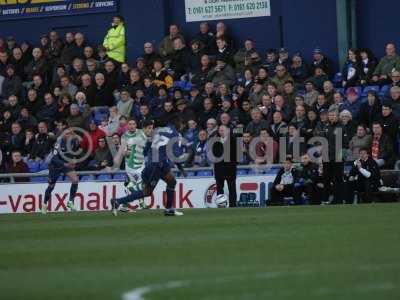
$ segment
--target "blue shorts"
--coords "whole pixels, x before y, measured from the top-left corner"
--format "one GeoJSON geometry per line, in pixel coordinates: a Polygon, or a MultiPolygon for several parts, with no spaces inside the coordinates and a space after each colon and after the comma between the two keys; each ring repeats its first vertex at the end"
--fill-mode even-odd
{"type": "Polygon", "coordinates": [[[154,189],[157,184],[158,184],[159,180],[164,178],[171,170],[171,165],[168,163],[149,163],[151,164],[146,164],[146,165],[142,173],[142,179],[144,184],[154,189]]]}
{"type": "Polygon", "coordinates": [[[50,184],[54,184],[57,182],[60,175],[64,174],[64,175],[70,172],[74,171],[74,169],[71,169],[63,166],[59,167],[55,166],[52,164],[49,165],[49,170],[48,181],[50,184]]]}

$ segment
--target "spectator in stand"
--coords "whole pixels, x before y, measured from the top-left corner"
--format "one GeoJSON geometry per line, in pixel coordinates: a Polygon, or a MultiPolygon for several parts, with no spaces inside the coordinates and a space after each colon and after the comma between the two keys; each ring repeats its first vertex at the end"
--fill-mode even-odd
{"type": "Polygon", "coordinates": [[[78,32],[77,32],[74,37],[74,41],[73,52],[72,60],[76,58],[84,59],[85,58],[84,54],[84,50],[86,46],[85,36],[82,33],[78,32]]]}
{"type": "Polygon", "coordinates": [[[42,76],[37,74],[33,76],[33,84],[30,86],[33,88],[37,91],[38,97],[43,98],[46,92],[48,92],[48,88],[45,83],[42,76]]]}
{"type": "Polygon", "coordinates": [[[11,111],[12,117],[15,120],[19,117],[20,113],[21,107],[19,103],[19,99],[15,95],[11,95],[7,100],[5,103],[6,105],[7,110],[11,111]]]}
{"type": "Polygon", "coordinates": [[[145,42],[143,47],[144,49],[144,54],[140,57],[143,57],[146,68],[149,73],[152,71],[154,64],[154,63],[156,60],[160,60],[160,56],[159,55],[156,51],[153,44],[150,42],[145,42]]]}
{"type": "Polygon", "coordinates": [[[253,107],[257,107],[261,102],[262,97],[266,94],[266,92],[263,86],[262,82],[257,80],[254,84],[252,88],[250,90],[249,96],[249,100],[250,102],[253,107]]]}
{"type": "Polygon", "coordinates": [[[191,46],[189,60],[189,64],[187,73],[189,73],[189,76],[193,76],[193,74],[199,72],[202,66],[201,62],[201,58],[202,58],[205,52],[204,51],[203,46],[199,40],[193,40],[190,45],[191,46]]]}
{"type": "Polygon", "coordinates": [[[306,109],[304,105],[297,105],[295,109],[295,116],[291,119],[290,124],[294,125],[297,129],[301,137],[306,137],[307,133],[307,129],[309,128],[309,122],[307,118],[306,111],[306,109]]]}
{"type": "Polygon", "coordinates": [[[31,115],[26,107],[22,107],[20,111],[20,114],[17,120],[17,122],[21,124],[22,128],[25,130],[27,129],[36,127],[37,123],[37,122],[36,118],[31,115]]]}
{"type": "Polygon", "coordinates": [[[107,85],[109,89],[113,92],[117,89],[118,83],[118,71],[115,62],[112,60],[107,60],[104,65],[104,74],[107,85]]]}
{"type": "Polygon", "coordinates": [[[184,44],[185,40],[183,35],[181,34],[179,29],[177,25],[173,24],[169,26],[169,35],[164,38],[161,42],[159,48],[159,52],[163,58],[169,58],[174,52],[174,48],[173,43],[175,38],[180,38],[184,44]]]}
{"type": "Polygon", "coordinates": [[[207,120],[206,127],[207,134],[209,138],[213,137],[217,135],[218,127],[217,120],[215,118],[211,118],[207,120]]]}
{"type": "Polygon", "coordinates": [[[121,115],[122,115],[128,118],[130,117],[133,105],[134,100],[132,99],[128,90],[122,90],[120,99],[117,104],[117,108],[121,115]]]}
{"type": "Polygon", "coordinates": [[[43,79],[46,75],[48,70],[48,64],[43,56],[43,52],[41,48],[36,47],[32,50],[32,54],[33,58],[26,66],[24,70],[24,71],[26,75],[26,79],[28,82],[33,81],[33,76],[36,75],[40,75],[43,79]]]}
{"type": "Polygon", "coordinates": [[[114,103],[114,99],[113,92],[109,86],[107,84],[105,80],[105,77],[103,73],[97,73],[95,76],[95,95],[92,101],[94,102],[88,102],[89,105],[93,107],[102,106],[112,106],[114,103]]]}
{"type": "Polygon", "coordinates": [[[375,57],[372,52],[368,49],[362,49],[360,50],[361,62],[362,74],[361,85],[365,85],[370,83],[373,76],[373,74],[378,63],[375,57]]]}
{"type": "Polygon", "coordinates": [[[324,82],[329,81],[329,78],[321,66],[315,66],[314,69],[313,76],[310,78],[308,79],[312,81],[315,87],[318,91],[322,91],[324,82]]]}
{"type": "Polygon", "coordinates": [[[323,54],[322,50],[318,47],[314,49],[313,54],[312,70],[314,74],[318,66],[319,67],[320,67],[327,76],[330,77],[333,75],[332,66],[332,64],[330,60],[323,54]]]}
{"type": "Polygon", "coordinates": [[[209,24],[206,22],[201,22],[199,26],[200,31],[196,34],[195,39],[201,42],[204,46],[204,50],[207,55],[212,54],[215,50],[215,38],[214,34],[210,31],[209,24]]]}
{"type": "Polygon", "coordinates": [[[288,157],[284,161],[283,166],[279,171],[273,183],[272,187],[270,191],[271,195],[271,199],[269,205],[284,205],[284,198],[287,197],[295,198],[295,184],[298,180],[298,174],[297,170],[293,166],[292,159],[288,157]]]}
{"type": "MultiPolygon", "coordinates": [[[[217,40],[220,39],[222,39],[226,41],[226,44],[229,49],[235,49],[234,41],[232,37],[229,33],[226,25],[222,22],[218,22],[216,25],[216,32],[215,36],[217,40]]],[[[218,47],[218,44],[217,45],[218,47]]]]}
{"type": "Polygon", "coordinates": [[[125,60],[125,50],[126,46],[125,35],[125,31],[124,20],[122,16],[114,16],[112,22],[111,27],[108,31],[104,39],[103,45],[107,51],[107,56],[111,59],[119,63],[123,63],[125,60]]]}
{"type": "Polygon", "coordinates": [[[216,39],[217,51],[216,57],[219,58],[223,59],[226,63],[233,67],[234,67],[233,53],[231,52],[232,50],[233,49],[229,48],[227,41],[222,37],[216,39]]]}
{"type": "Polygon", "coordinates": [[[342,78],[343,76],[342,86],[346,88],[351,87],[358,86],[361,82],[361,80],[365,80],[364,76],[364,72],[362,68],[361,59],[360,55],[357,49],[352,48],[348,50],[348,58],[342,70],[342,78]]]}
{"type": "Polygon", "coordinates": [[[190,58],[191,54],[189,49],[186,46],[183,41],[183,40],[178,37],[173,40],[173,47],[174,51],[173,52],[170,56],[170,67],[173,71],[174,76],[175,80],[180,80],[182,76],[183,76],[190,71],[190,58]]]}
{"type": "Polygon", "coordinates": [[[50,93],[46,93],[44,97],[44,100],[45,104],[36,115],[39,122],[45,122],[49,124],[53,124],[56,119],[58,110],[58,106],[56,100],[55,102],[54,96],[50,93]]]}
{"type": "Polygon", "coordinates": [[[187,142],[185,146],[186,146],[189,152],[189,156],[193,158],[193,149],[196,145],[198,141],[199,129],[195,120],[190,120],[187,122],[187,126],[185,129],[183,133],[183,137],[185,138],[187,142]]]}
{"type": "Polygon", "coordinates": [[[304,96],[304,98],[306,105],[310,107],[314,105],[314,104],[317,100],[319,93],[315,88],[314,82],[311,80],[306,80],[305,82],[305,86],[306,92],[304,96]]]}
{"type": "Polygon", "coordinates": [[[206,124],[209,119],[216,119],[218,115],[218,111],[217,110],[214,106],[214,103],[212,99],[210,98],[205,98],[203,104],[203,109],[198,115],[198,122],[201,128],[206,128],[206,124]]]}
{"type": "MultiPolygon", "coordinates": [[[[12,56],[10,59],[10,64],[14,65],[16,75],[18,75],[21,80],[21,81],[25,81],[26,76],[24,72],[24,69],[27,63],[28,63],[26,57],[23,56],[23,52],[21,48],[17,47],[13,49],[12,56]]],[[[1,64],[1,50],[0,52],[0,66],[1,64]]]]}
{"type": "Polygon", "coordinates": [[[351,160],[355,160],[358,156],[360,149],[371,149],[372,138],[371,135],[367,134],[367,128],[363,125],[358,125],[356,135],[354,135],[349,144],[349,149],[351,153],[351,157],[348,158],[351,160]]]}
{"type": "Polygon", "coordinates": [[[31,160],[32,158],[32,154],[34,147],[35,140],[35,136],[33,132],[33,129],[26,129],[25,132],[25,137],[24,154],[24,158],[28,160],[31,160]]]}
{"type": "Polygon", "coordinates": [[[280,94],[279,94],[275,96],[273,108],[274,112],[277,111],[282,113],[283,120],[286,122],[288,122],[292,119],[294,110],[294,107],[292,107],[288,105],[286,105],[284,97],[280,94]]]}
{"type": "Polygon", "coordinates": [[[354,192],[359,192],[359,198],[358,200],[362,203],[369,203],[374,201],[374,197],[373,193],[378,192],[378,189],[381,185],[381,179],[380,170],[378,165],[375,160],[371,158],[368,148],[360,148],[358,159],[354,161],[353,166],[349,174],[348,188],[346,189],[350,192],[347,198],[347,203],[354,203],[354,192]]]}
{"type": "Polygon", "coordinates": [[[56,31],[52,31],[49,33],[49,37],[48,56],[50,61],[50,65],[53,66],[57,63],[61,55],[63,47],[64,46],[62,42],[59,37],[58,33],[56,31]]]}
{"type": "Polygon", "coordinates": [[[259,136],[260,142],[257,143],[256,146],[255,150],[257,158],[255,159],[255,163],[260,164],[272,164],[278,160],[278,151],[279,149],[278,142],[273,139],[270,135],[267,128],[261,128],[259,136]]]}
{"type": "Polygon", "coordinates": [[[85,106],[83,111],[81,112],[79,107],[77,104],[73,103],[70,107],[70,114],[66,121],[67,121],[67,124],[71,127],[78,127],[82,129],[86,128],[86,125],[88,121],[89,116],[90,116],[92,111],[89,105],[85,106]]]}
{"type": "Polygon", "coordinates": [[[362,103],[360,107],[359,114],[359,122],[360,124],[364,124],[368,128],[370,128],[374,122],[379,121],[382,110],[382,107],[380,101],[376,92],[372,90],[368,92],[367,97],[367,102],[362,103]]]}
{"type": "Polygon", "coordinates": [[[289,72],[293,79],[297,87],[303,86],[304,81],[309,77],[309,73],[307,64],[304,62],[302,57],[300,53],[297,53],[293,55],[291,64],[289,68],[289,72]]]}
{"type": "Polygon", "coordinates": [[[287,134],[288,128],[286,122],[284,122],[282,112],[278,111],[275,111],[273,115],[273,123],[270,125],[269,130],[271,134],[271,135],[274,139],[276,141],[279,143],[281,137],[285,137],[287,134]]]}
{"type": "Polygon", "coordinates": [[[275,71],[278,64],[278,55],[276,49],[269,49],[266,54],[266,59],[263,64],[263,67],[267,68],[269,76],[271,78],[275,76],[275,71]]]}
{"type": "Polygon", "coordinates": [[[352,160],[348,158],[351,156],[351,152],[349,148],[349,144],[351,139],[355,136],[357,128],[356,124],[352,119],[352,113],[347,110],[343,110],[339,115],[340,124],[342,125],[343,135],[342,144],[343,158],[345,161],[352,160]]]}
{"type": "Polygon", "coordinates": [[[252,141],[252,137],[250,133],[246,131],[244,131],[242,137],[241,151],[242,155],[239,161],[239,164],[244,165],[249,165],[253,163],[254,163],[254,161],[250,152],[250,145],[252,141]]]}
{"type": "Polygon", "coordinates": [[[330,105],[332,104],[334,99],[333,99],[335,91],[332,82],[328,80],[323,83],[323,93],[328,104],[330,105]]]}
{"type": "Polygon", "coordinates": [[[210,59],[208,55],[203,55],[200,60],[200,66],[198,70],[191,73],[192,78],[191,79],[192,84],[193,84],[199,87],[204,87],[207,82],[207,76],[211,69],[211,64],[210,59]]]}
{"type": "Polygon", "coordinates": [[[393,146],[393,142],[387,135],[383,133],[383,128],[381,124],[375,121],[372,126],[372,137],[371,154],[372,158],[376,161],[379,167],[388,169],[393,168],[395,158],[393,146]]]}
{"type": "Polygon", "coordinates": [[[389,76],[393,70],[400,70],[400,58],[396,52],[396,47],[394,43],[387,43],[385,51],[386,51],[386,55],[380,60],[373,74],[372,81],[373,82],[380,85],[384,85],[389,83],[389,76]]]}
{"type": "Polygon", "coordinates": [[[263,117],[261,110],[258,108],[253,108],[251,111],[251,122],[249,122],[246,128],[246,132],[248,132],[253,136],[259,136],[261,129],[266,129],[268,128],[268,124],[266,120],[263,117]]]}
{"type": "Polygon", "coordinates": [[[3,83],[0,83],[1,84],[0,91],[1,91],[0,95],[0,99],[2,98],[6,99],[7,98],[11,95],[15,95],[19,97],[21,94],[22,87],[22,83],[20,78],[15,72],[15,67],[12,65],[8,65],[6,68],[4,79],[3,83]]]}
{"type": "Polygon", "coordinates": [[[251,114],[251,105],[249,101],[247,100],[243,100],[239,109],[238,110],[238,124],[240,124],[245,128],[247,128],[248,124],[252,121],[251,114]]]}
{"type": "Polygon", "coordinates": [[[286,104],[292,109],[295,107],[295,101],[297,93],[297,92],[295,89],[294,82],[292,81],[287,81],[286,83],[285,81],[283,88],[283,92],[282,94],[284,98],[286,104]]]}
{"type": "Polygon", "coordinates": [[[9,36],[6,41],[6,49],[5,49],[9,55],[10,56],[14,48],[17,47],[17,43],[15,38],[13,36],[9,36]]]}
{"type": "Polygon", "coordinates": [[[215,67],[209,71],[207,78],[208,81],[212,81],[213,82],[215,86],[219,86],[221,84],[226,84],[227,86],[231,86],[234,84],[236,76],[235,73],[234,69],[229,65],[224,57],[218,56],[217,59],[217,63],[215,67]]]}
{"type": "Polygon", "coordinates": [[[287,70],[289,70],[290,64],[289,52],[288,51],[286,48],[280,48],[280,49],[278,53],[278,64],[284,65],[287,70]]]}
{"type": "Polygon", "coordinates": [[[189,107],[188,102],[186,99],[178,99],[176,103],[176,107],[177,113],[181,116],[185,123],[186,123],[190,120],[197,120],[195,112],[189,107]]]}
{"type": "Polygon", "coordinates": [[[81,77],[84,73],[84,62],[82,59],[76,58],[75,58],[72,63],[72,67],[69,73],[70,75],[70,80],[74,85],[79,86],[82,84],[81,79],[81,77]]]}
{"type": "Polygon", "coordinates": [[[389,99],[386,100],[392,105],[393,112],[396,117],[400,119],[400,87],[396,86],[395,86],[390,89],[390,94],[389,99]]]}
{"type": "Polygon", "coordinates": [[[31,155],[31,159],[38,160],[45,160],[51,151],[54,143],[55,141],[54,135],[49,133],[48,129],[48,125],[44,122],[40,122],[37,127],[38,131],[38,132],[35,137],[34,142],[32,149],[31,155]]]}
{"type": "Polygon", "coordinates": [[[70,95],[73,98],[78,90],[77,86],[72,83],[70,77],[66,75],[65,75],[60,78],[61,90],[62,93],[66,93],[70,95]]]}
{"type": "Polygon", "coordinates": [[[74,49],[75,45],[74,40],[74,34],[71,32],[67,32],[65,35],[64,47],[63,48],[61,52],[60,61],[61,64],[70,65],[74,57],[74,49]]]}
{"type": "Polygon", "coordinates": [[[158,87],[162,85],[165,85],[169,90],[173,85],[173,78],[164,68],[162,61],[155,59],[152,74],[153,83],[158,87]]]}
{"type": "Polygon", "coordinates": [[[284,65],[278,64],[276,68],[276,74],[272,79],[271,81],[277,86],[278,91],[283,92],[283,88],[285,83],[289,81],[294,81],[290,74],[288,73],[286,68],[284,65]]]}
{"type": "Polygon", "coordinates": [[[6,68],[9,63],[9,56],[7,52],[3,50],[4,51],[0,51],[0,75],[4,77],[6,73],[6,68]]]}
{"type": "Polygon", "coordinates": [[[110,171],[112,166],[113,166],[113,159],[109,148],[104,137],[102,137],[97,140],[96,146],[96,150],[94,154],[94,158],[93,163],[89,165],[88,169],[97,170],[105,170],[110,171]]]}
{"type": "Polygon", "coordinates": [[[351,114],[354,120],[358,121],[359,120],[359,116],[361,105],[361,99],[359,99],[359,96],[357,90],[352,87],[348,89],[346,93],[347,93],[346,97],[347,99],[343,105],[343,109],[350,111],[351,114]]]}
{"type": "MultiPolygon", "coordinates": [[[[329,126],[328,117],[328,110],[324,109],[323,108],[320,112],[319,110],[319,120],[317,123],[313,133],[315,135],[313,136],[323,137],[325,136],[328,130],[328,124],[329,126]]],[[[311,110],[314,112],[318,114],[318,111],[314,110],[311,110]]]]}
{"type": "Polygon", "coordinates": [[[234,56],[234,60],[236,68],[236,72],[241,73],[243,73],[246,68],[256,69],[260,64],[261,60],[260,56],[259,55],[254,47],[254,41],[250,39],[246,39],[244,44],[244,48],[240,49],[234,56]]]}
{"type": "MultiPolygon", "coordinates": [[[[27,164],[22,160],[22,155],[20,151],[16,150],[15,149],[12,153],[11,158],[11,162],[5,164],[5,167],[3,171],[5,173],[29,173],[30,171],[27,164]]],[[[15,177],[14,180],[16,182],[29,182],[31,178],[27,177],[15,177]]]]}
{"type": "Polygon", "coordinates": [[[207,167],[209,166],[209,162],[207,156],[207,138],[208,138],[206,130],[203,129],[199,131],[198,136],[198,140],[194,146],[193,149],[193,154],[194,152],[193,159],[193,165],[196,166],[203,167],[207,167]]]}
{"type": "Polygon", "coordinates": [[[399,133],[399,127],[400,123],[399,120],[393,113],[392,105],[388,102],[384,102],[382,106],[382,108],[381,117],[379,121],[383,128],[383,132],[393,141],[395,146],[394,148],[397,154],[397,149],[398,149],[396,141],[397,141],[399,133]]]}
{"type": "Polygon", "coordinates": [[[334,92],[333,97],[333,103],[330,105],[329,110],[336,110],[340,112],[343,110],[344,110],[344,98],[341,92],[334,92]]]}
{"type": "Polygon", "coordinates": [[[105,132],[99,128],[94,120],[89,121],[88,130],[88,134],[85,134],[82,139],[81,144],[82,149],[83,149],[90,153],[91,157],[92,156],[96,153],[98,145],[98,141],[102,138],[105,138],[105,132]]]}
{"type": "Polygon", "coordinates": [[[11,150],[12,151],[16,150],[21,152],[22,153],[24,152],[25,142],[25,135],[20,124],[18,122],[14,122],[11,126],[10,146],[11,150]]]}

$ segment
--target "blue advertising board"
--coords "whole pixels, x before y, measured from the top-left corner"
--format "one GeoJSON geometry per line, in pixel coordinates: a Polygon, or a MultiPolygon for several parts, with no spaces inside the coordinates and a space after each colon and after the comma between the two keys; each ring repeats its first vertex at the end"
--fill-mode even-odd
{"type": "Polygon", "coordinates": [[[115,12],[117,9],[118,0],[0,0],[0,21],[5,20],[40,17],[58,16],[63,15],[63,16],[70,15],[94,13],[100,13],[115,12]]]}

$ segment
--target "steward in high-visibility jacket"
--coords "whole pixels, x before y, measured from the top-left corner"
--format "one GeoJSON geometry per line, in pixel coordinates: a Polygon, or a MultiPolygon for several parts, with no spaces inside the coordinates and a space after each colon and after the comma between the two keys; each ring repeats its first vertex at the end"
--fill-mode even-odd
{"type": "Polygon", "coordinates": [[[126,45],[125,32],[125,28],[121,17],[114,17],[113,20],[112,26],[109,30],[105,38],[104,39],[103,46],[106,48],[108,57],[116,61],[121,63],[125,62],[125,49],[126,45]]]}

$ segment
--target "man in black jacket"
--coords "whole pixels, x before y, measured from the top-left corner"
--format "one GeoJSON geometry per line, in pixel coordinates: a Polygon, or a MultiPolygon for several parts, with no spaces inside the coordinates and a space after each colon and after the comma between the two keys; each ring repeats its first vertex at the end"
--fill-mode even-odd
{"type": "Polygon", "coordinates": [[[278,173],[273,183],[270,194],[271,196],[270,205],[284,205],[284,197],[291,197],[296,200],[295,185],[298,181],[298,174],[297,170],[293,166],[291,157],[287,157],[284,162],[283,166],[278,173]]]}
{"type": "Polygon", "coordinates": [[[236,179],[237,163],[236,138],[227,126],[221,125],[218,130],[218,135],[214,141],[210,140],[210,147],[212,151],[212,155],[211,159],[214,163],[214,172],[217,188],[217,195],[224,194],[224,182],[227,181],[229,192],[229,207],[236,207],[237,205],[236,179]]]}
{"type": "Polygon", "coordinates": [[[321,204],[321,197],[317,197],[321,189],[316,185],[320,182],[319,168],[317,164],[312,162],[308,154],[304,154],[301,158],[301,165],[298,170],[298,176],[299,180],[298,183],[295,183],[296,193],[296,200],[300,200],[301,195],[304,193],[310,198],[310,204],[316,205],[321,204]]]}
{"type": "Polygon", "coordinates": [[[354,193],[357,191],[359,194],[359,200],[363,203],[371,202],[373,199],[372,193],[377,191],[381,184],[381,179],[380,170],[378,165],[373,158],[369,155],[369,149],[361,148],[359,152],[359,159],[355,160],[351,170],[349,174],[348,185],[347,189],[349,193],[347,197],[347,203],[353,203],[354,199],[354,193]]]}

